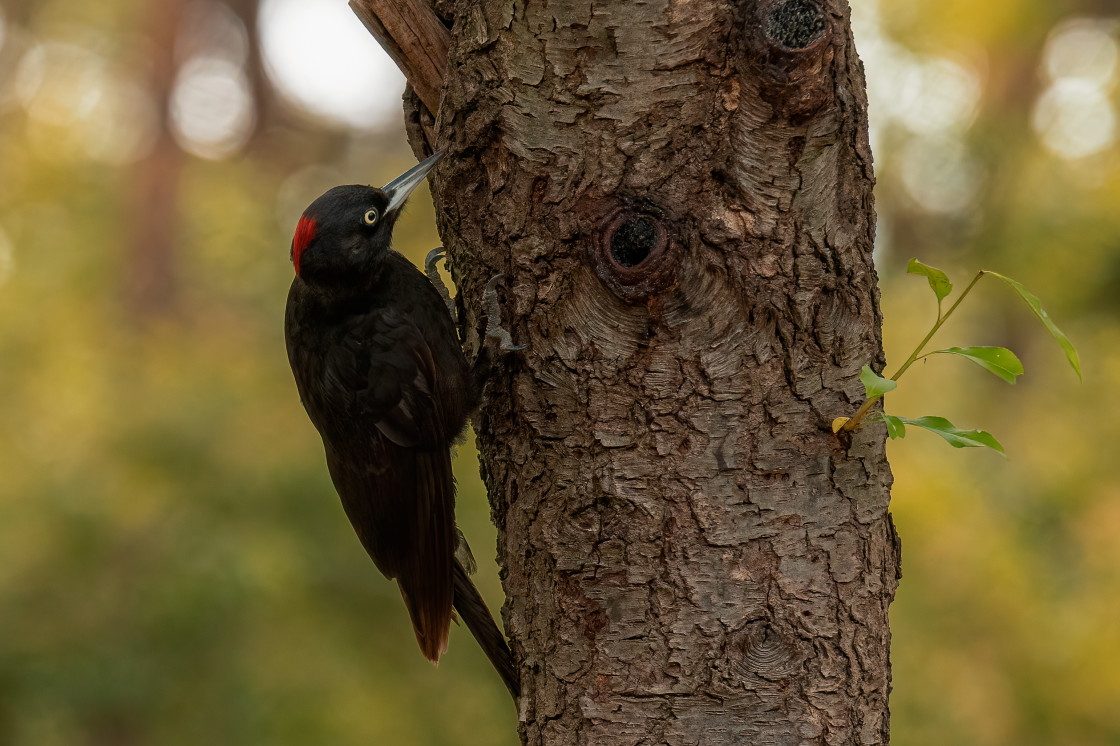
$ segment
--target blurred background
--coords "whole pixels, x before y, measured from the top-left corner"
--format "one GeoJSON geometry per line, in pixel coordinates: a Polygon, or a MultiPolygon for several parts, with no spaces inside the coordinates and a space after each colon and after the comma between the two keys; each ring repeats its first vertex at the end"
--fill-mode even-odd
{"type": "MultiPolygon", "coordinates": [[[[291,232],[305,204],[334,183],[383,183],[412,164],[399,113],[403,79],[341,0],[100,0],[0,0],[0,666],[0,744],[16,746],[170,744],[515,744],[515,714],[497,678],[461,628],[437,672],[418,655],[396,587],[378,576],[351,533],[324,470],[321,446],[299,405],[285,357],[281,325],[291,232]]],[[[963,361],[940,358],[912,370],[887,406],[895,415],[945,415],[961,426],[987,428],[1002,440],[1010,456],[954,449],[920,431],[889,446],[896,480],[893,509],[904,546],[904,577],[893,610],[894,744],[1120,744],[1120,477],[1115,468],[1120,431],[1120,197],[1118,3],[1110,0],[852,0],[858,47],[867,69],[877,170],[881,274],[889,369],[897,367],[934,319],[935,303],[924,280],[903,274],[911,255],[947,270],[961,288],[980,266],[1008,274],[1034,290],[1081,351],[1086,381],[1079,385],[1059,349],[1004,286],[984,284],[937,339],[947,345],[1000,344],[1018,351],[1028,371],[1014,389],[963,361]]],[[[489,519],[470,444],[458,454],[459,519],[481,563],[477,582],[496,610],[500,598],[489,519]]],[[[398,247],[418,262],[438,242],[428,195],[420,193],[397,229],[398,247]]]]}

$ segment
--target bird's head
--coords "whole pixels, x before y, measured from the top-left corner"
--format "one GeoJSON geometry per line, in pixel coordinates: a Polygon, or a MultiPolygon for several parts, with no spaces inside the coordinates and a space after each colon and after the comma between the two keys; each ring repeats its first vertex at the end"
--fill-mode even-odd
{"type": "Polygon", "coordinates": [[[424,179],[442,155],[439,151],[382,188],[359,185],[337,186],[325,192],[306,209],[298,222],[291,246],[291,257],[297,276],[309,283],[322,284],[351,281],[367,272],[390,247],[393,227],[408,196],[424,179]]]}

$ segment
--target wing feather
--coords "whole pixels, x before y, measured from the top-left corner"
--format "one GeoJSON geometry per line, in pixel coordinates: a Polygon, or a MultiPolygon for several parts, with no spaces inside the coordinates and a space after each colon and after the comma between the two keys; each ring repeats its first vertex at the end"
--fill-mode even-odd
{"type": "Polygon", "coordinates": [[[450,456],[450,437],[445,431],[440,383],[431,349],[418,327],[398,312],[378,310],[354,319],[330,348],[324,362],[324,388],[334,398],[324,403],[343,426],[326,439],[337,453],[327,460],[348,516],[365,547],[384,574],[397,580],[423,654],[435,663],[446,649],[454,598],[453,571],[455,545],[454,488],[450,456]]]}

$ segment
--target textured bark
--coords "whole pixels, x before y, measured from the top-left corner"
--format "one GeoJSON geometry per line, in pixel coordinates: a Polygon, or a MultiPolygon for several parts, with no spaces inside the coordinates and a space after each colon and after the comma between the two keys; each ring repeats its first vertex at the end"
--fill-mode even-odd
{"type": "Polygon", "coordinates": [[[860,365],[881,366],[880,319],[872,254],[874,220],[864,81],[843,0],[468,0],[436,6],[454,14],[448,73],[436,122],[412,100],[409,132],[418,151],[432,132],[448,151],[434,181],[439,224],[469,311],[477,309],[484,281],[497,271],[509,275],[506,309],[516,341],[528,345],[494,381],[476,426],[499,539],[507,600],[503,616],[522,670],[521,737],[530,744],[882,744],[888,743],[889,635],[887,611],[897,583],[900,547],[888,513],[890,480],[882,425],[869,425],[850,437],[832,435],[829,422],[861,402],[860,365]]]}

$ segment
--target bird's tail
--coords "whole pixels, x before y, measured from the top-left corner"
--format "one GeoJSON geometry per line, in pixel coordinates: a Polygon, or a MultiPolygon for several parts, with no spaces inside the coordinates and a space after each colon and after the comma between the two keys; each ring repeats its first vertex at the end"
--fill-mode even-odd
{"type": "Polygon", "coordinates": [[[520,691],[519,673],[514,663],[512,655],[504,637],[494,621],[483,599],[461,563],[456,559],[454,563],[453,579],[454,593],[454,607],[496,670],[515,700],[519,697],[520,691]]]}
{"type": "Polygon", "coordinates": [[[456,541],[454,518],[453,482],[449,451],[418,454],[416,464],[417,484],[414,503],[409,520],[405,522],[413,531],[406,536],[412,550],[404,563],[396,569],[396,578],[410,616],[419,647],[426,658],[437,665],[440,657],[447,650],[455,585],[452,570],[456,541]]]}

